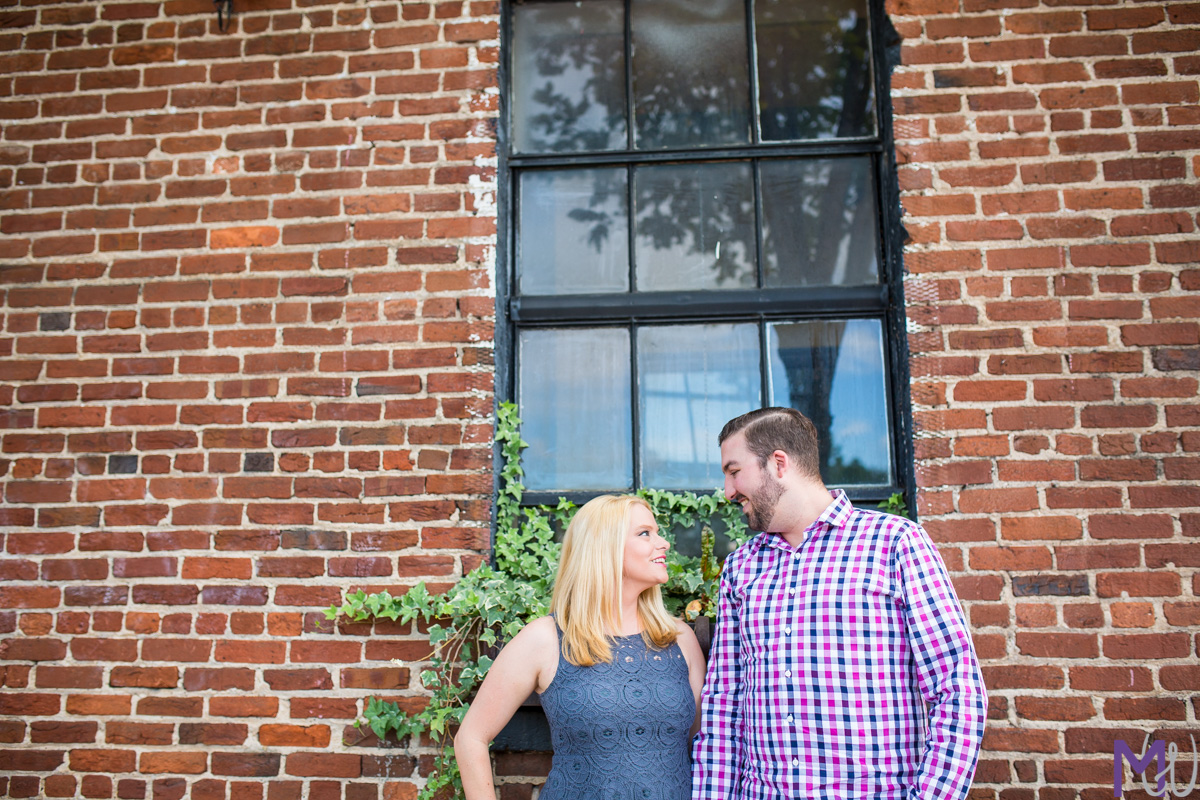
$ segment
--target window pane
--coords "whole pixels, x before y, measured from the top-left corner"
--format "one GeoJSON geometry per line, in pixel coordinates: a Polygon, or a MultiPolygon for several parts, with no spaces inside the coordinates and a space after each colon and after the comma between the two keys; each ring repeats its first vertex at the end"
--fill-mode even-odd
{"type": "Polygon", "coordinates": [[[876,133],[873,81],[871,76],[867,0],[755,0],[755,16],[761,133],[764,140],[816,139],[871,136],[876,133]]]}
{"type": "Polygon", "coordinates": [[[760,165],[760,182],[764,220],[763,243],[764,278],[766,286],[861,285],[879,282],[878,249],[878,213],[870,158],[842,158],[838,159],[763,161],[760,165]]]}
{"type": "Polygon", "coordinates": [[[625,167],[528,172],[521,175],[520,191],[518,268],[521,293],[528,294],[627,292],[629,282],[628,251],[627,172],[625,167]]]}
{"type": "Polygon", "coordinates": [[[513,124],[514,147],[517,152],[571,152],[626,148],[626,111],[623,8],[620,0],[590,0],[586,3],[530,3],[513,6],[512,80],[513,124]]]}
{"type": "Polygon", "coordinates": [[[768,324],[768,337],[771,404],[796,408],[814,420],[820,439],[821,474],[829,486],[891,483],[891,464],[883,349],[882,326],[879,320],[851,320],[768,324]]]}
{"type": "Polygon", "coordinates": [[[758,331],[754,323],[641,327],[637,333],[642,485],[668,489],[710,489],[722,485],[717,436],[727,420],[760,406],[761,386],[758,331]]]}
{"type": "Polygon", "coordinates": [[[522,437],[529,445],[522,455],[526,486],[531,490],[563,490],[601,489],[624,490],[632,489],[632,422],[630,394],[630,336],[625,328],[524,330],[519,335],[520,356],[519,395],[522,437]]]}
{"type": "Polygon", "coordinates": [[[635,101],[635,146],[643,149],[747,143],[750,139],[748,56],[747,57],[744,0],[631,0],[631,18],[633,41],[633,89],[635,101]]]}
{"type": "Polygon", "coordinates": [[[744,162],[713,164],[694,164],[640,167],[635,170],[636,237],[635,246],[636,280],[638,290],[693,290],[727,288],[753,288],[756,284],[754,210],[751,166],[744,162]]]}

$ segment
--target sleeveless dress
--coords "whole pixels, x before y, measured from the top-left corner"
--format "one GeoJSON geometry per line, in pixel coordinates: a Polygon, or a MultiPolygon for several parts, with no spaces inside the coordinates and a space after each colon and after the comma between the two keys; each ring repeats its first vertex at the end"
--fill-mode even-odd
{"type": "Polygon", "coordinates": [[[584,667],[571,664],[562,654],[560,629],[560,652],[556,676],[539,698],[549,722],[554,753],[550,774],[538,800],[691,800],[690,730],[695,714],[695,701],[689,684],[687,664],[677,642],[660,651],[646,646],[640,634],[613,638],[613,662],[584,667]]]}

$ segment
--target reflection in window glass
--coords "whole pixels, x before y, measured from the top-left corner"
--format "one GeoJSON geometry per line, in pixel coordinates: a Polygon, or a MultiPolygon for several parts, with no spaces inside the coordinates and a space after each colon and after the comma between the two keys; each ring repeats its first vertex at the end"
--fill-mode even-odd
{"type": "Polygon", "coordinates": [[[641,166],[635,170],[636,238],[635,247],[636,281],[638,290],[693,290],[754,287],[756,283],[754,209],[751,166],[746,162],[641,166]]]}
{"type": "Polygon", "coordinates": [[[521,175],[519,222],[521,234],[518,259],[521,291],[526,294],[613,292],[627,291],[629,282],[628,254],[627,171],[624,167],[527,172],[521,175]]]}
{"type": "Polygon", "coordinates": [[[632,429],[629,331],[624,328],[595,329],[535,329],[519,333],[521,436],[530,446],[522,454],[526,486],[531,490],[563,491],[588,489],[625,490],[632,488],[632,429]]]}
{"type": "Polygon", "coordinates": [[[761,390],[758,328],[754,323],[642,327],[637,336],[640,423],[641,485],[667,489],[705,489],[721,486],[722,480],[716,438],[726,421],[759,406],[761,390]]]}
{"type": "Polygon", "coordinates": [[[848,320],[768,324],[770,404],[794,407],[814,420],[820,440],[821,474],[827,485],[888,484],[892,478],[881,322],[877,320],[848,320]]]}
{"type": "Polygon", "coordinates": [[[877,212],[871,161],[868,157],[813,160],[773,160],[760,162],[760,184],[762,197],[764,278],[766,286],[865,285],[879,282],[877,212]]]}
{"type": "Polygon", "coordinates": [[[635,105],[635,147],[645,149],[748,143],[750,139],[750,109],[745,5],[741,0],[631,0],[633,90],[635,105]]]}
{"type": "Polygon", "coordinates": [[[756,0],[754,4],[759,85],[758,99],[762,137],[765,141],[859,137],[875,135],[874,90],[871,76],[867,0],[756,0]]]}
{"type": "Polygon", "coordinates": [[[621,0],[591,0],[585,3],[517,3],[513,9],[512,76],[513,130],[515,151],[530,153],[593,151],[624,148],[627,141],[624,51],[624,14],[621,0]]]}

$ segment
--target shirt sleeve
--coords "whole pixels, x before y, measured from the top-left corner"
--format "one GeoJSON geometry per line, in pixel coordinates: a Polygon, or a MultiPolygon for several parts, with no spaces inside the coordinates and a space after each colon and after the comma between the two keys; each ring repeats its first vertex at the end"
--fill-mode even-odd
{"type": "Polygon", "coordinates": [[[940,556],[923,528],[907,525],[897,549],[897,564],[904,587],[906,606],[906,633],[915,662],[919,690],[929,708],[926,743],[910,797],[922,800],[961,800],[967,796],[974,775],[986,721],[987,699],[980,668],[960,605],[940,556]]]}
{"type": "Polygon", "coordinates": [[[704,686],[701,695],[701,724],[693,745],[693,781],[692,800],[730,800],[735,797],[739,778],[740,740],[736,733],[742,697],[742,670],[738,654],[740,601],[729,577],[736,569],[737,560],[732,554],[727,560],[720,579],[716,626],[704,686]]]}

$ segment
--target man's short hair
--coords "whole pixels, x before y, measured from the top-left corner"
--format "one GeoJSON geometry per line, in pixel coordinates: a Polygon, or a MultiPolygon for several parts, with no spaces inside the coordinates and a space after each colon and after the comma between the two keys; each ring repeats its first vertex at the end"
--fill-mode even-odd
{"type": "Polygon", "coordinates": [[[722,445],[727,438],[740,432],[744,434],[749,450],[758,457],[760,464],[764,466],[772,453],[777,450],[787,453],[793,460],[800,471],[810,477],[820,480],[818,434],[815,426],[810,419],[795,409],[782,407],[767,407],[746,413],[727,422],[718,436],[718,443],[722,445]]]}

